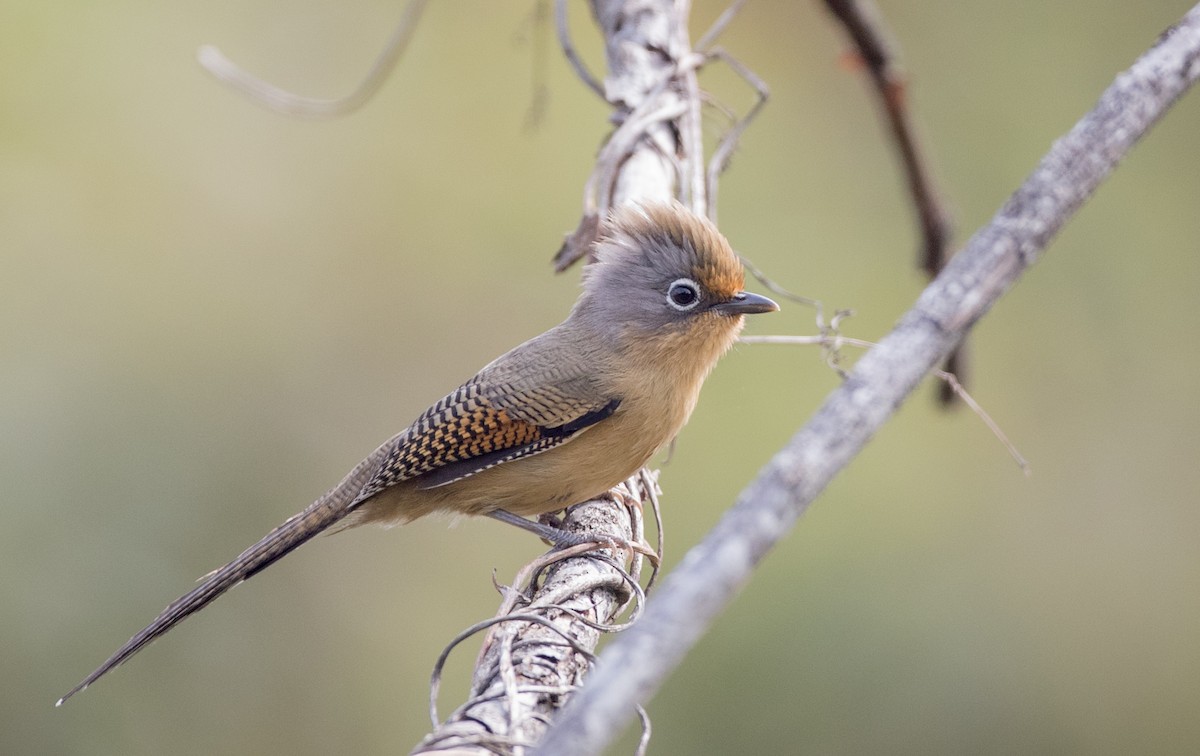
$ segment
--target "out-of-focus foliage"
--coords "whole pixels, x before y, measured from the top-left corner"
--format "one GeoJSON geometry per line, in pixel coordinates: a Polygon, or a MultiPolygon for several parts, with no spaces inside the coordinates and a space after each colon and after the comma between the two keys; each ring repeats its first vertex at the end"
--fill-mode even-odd
{"type": "MultiPolygon", "coordinates": [[[[493,522],[429,523],[322,538],[236,591],[59,711],[52,702],[178,593],[328,487],[365,452],[499,352],[557,322],[573,300],[578,271],[554,278],[548,260],[577,217],[583,185],[608,111],[574,80],[547,27],[530,22],[532,3],[433,3],[397,73],[364,111],[334,122],[296,122],[256,108],[205,77],[193,52],[207,42],[280,85],[323,96],[348,90],[385,40],[400,8],[391,2],[52,3],[6,0],[0,30],[0,639],[0,752],[84,754],[404,753],[425,731],[426,677],[439,648],[461,628],[493,612],[492,569],[504,580],[541,545],[493,522]],[[539,81],[548,94],[536,129],[525,124],[539,81]]],[[[653,703],[656,753],[1195,752],[1200,746],[1200,399],[1197,394],[1200,264],[1200,96],[1193,94],[1136,151],[973,337],[975,393],[1035,465],[1026,480],[974,416],[936,412],[925,389],[831,488],[653,703]]],[[[752,2],[722,42],[770,84],[774,99],[742,144],[722,189],[721,224],[736,246],[788,287],[858,313],[845,330],[864,339],[880,336],[920,291],[910,210],[866,84],[840,60],[844,39],[815,3],[752,2]]],[[[915,108],[964,236],[986,220],[1050,145],[1189,2],[970,2],[882,3],[906,54],[915,108]]],[[[718,368],[663,477],[671,565],[837,382],[814,349],[742,346],[718,368]]],[[[794,304],[750,326],[755,333],[812,333],[812,313],[794,304]]],[[[703,79],[726,103],[745,109],[752,97],[727,71],[703,79]]],[[[466,650],[449,671],[443,705],[460,699],[473,653],[466,650]]],[[[596,67],[602,62],[582,4],[572,4],[580,47],[596,67]]],[[[697,2],[696,34],[723,6],[697,2]]]]}

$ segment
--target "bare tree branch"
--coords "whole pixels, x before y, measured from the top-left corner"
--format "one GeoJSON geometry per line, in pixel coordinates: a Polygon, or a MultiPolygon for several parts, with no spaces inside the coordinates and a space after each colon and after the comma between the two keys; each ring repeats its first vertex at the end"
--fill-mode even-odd
{"type": "Polygon", "coordinates": [[[535,752],[548,755],[598,753],[652,695],[743,585],[761,559],[790,529],[837,472],[847,465],[938,361],[944,358],[1026,269],[1039,259],[1052,238],[1142,136],[1200,76],[1200,4],[1109,86],[1093,110],[1053,146],[1032,174],[985,227],[978,231],[922,295],[891,333],[859,361],[845,382],[749,485],[723,519],[664,582],[639,623],[608,646],[586,685],[572,700],[535,752]]]}
{"type": "MultiPolygon", "coordinates": [[[[638,582],[642,559],[648,552],[656,570],[658,555],[642,545],[645,539],[639,505],[644,500],[656,503],[657,485],[653,475],[645,471],[601,499],[570,508],[561,526],[574,533],[606,540],[617,534],[641,554],[630,553],[628,573],[616,558],[617,550],[603,543],[582,553],[555,552],[525,570],[516,589],[509,588],[498,615],[454,640],[452,647],[478,629],[491,628],[477,664],[469,700],[440,725],[434,712],[434,728],[414,753],[519,753],[536,742],[592,665],[592,652],[602,634],[626,627],[610,625],[632,598],[639,613],[644,595],[638,582]],[[552,562],[542,580],[543,561],[552,562]]],[[[588,186],[587,213],[573,237],[578,246],[565,245],[558,261],[562,267],[579,258],[611,206],[646,200],[669,201],[681,193],[692,198],[699,213],[705,212],[704,165],[699,132],[700,94],[694,71],[704,59],[691,51],[687,29],[688,0],[593,0],[592,10],[605,38],[608,73],[602,88],[619,125],[600,152],[588,186]]],[[[586,85],[596,87],[577,57],[567,35],[564,3],[558,3],[558,27],[566,55],[586,85]]]]}
{"type": "MultiPolygon", "coordinates": [[[[932,169],[917,134],[907,102],[908,81],[899,64],[896,49],[877,7],[871,0],[824,0],[826,7],[842,24],[857,48],[859,57],[867,69],[887,119],[909,188],[922,237],[919,263],[930,279],[938,274],[950,256],[953,237],[953,219],[937,188],[932,169]]],[[[965,374],[967,369],[966,344],[961,344],[947,359],[945,369],[966,382],[965,374]]],[[[950,404],[957,395],[947,384],[941,384],[940,397],[943,404],[950,404]]]]}
{"type": "Polygon", "coordinates": [[[898,63],[894,45],[883,23],[882,17],[874,3],[869,0],[825,0],[826,7],[845,27],[870,75],[887,117],[903,166],[922,232],[922,246],[921,267],[931,276],[936,275],[944,265],[953,231],[951,215],[942,202],[930,167],[918,140],[907,105],[907,81],[898,63]]]}

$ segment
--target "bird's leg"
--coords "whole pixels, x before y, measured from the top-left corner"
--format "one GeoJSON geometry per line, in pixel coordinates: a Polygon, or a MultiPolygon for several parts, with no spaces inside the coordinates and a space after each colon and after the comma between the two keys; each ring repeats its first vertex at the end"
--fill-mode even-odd
{"type": "Polygon", "coordinates": [[[502,522],[510,524],[533,533],[558,548],[563,549],[582,544],[598,542],[595,538],[590,538],[577,535],[561,528],[524,518],[502,509],[498,509],[487,513],[487,516],[502,522]]]}

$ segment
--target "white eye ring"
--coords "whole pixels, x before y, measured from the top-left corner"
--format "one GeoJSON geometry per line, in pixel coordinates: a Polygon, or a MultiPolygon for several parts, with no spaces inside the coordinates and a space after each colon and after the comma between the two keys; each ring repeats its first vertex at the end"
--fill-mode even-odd
{"type": "Polygon", "coordinates": [[[701,302],[700,288],[696,282],[688,278],[681,278],[674,281],[669,285],[666,298],[669,305],[678,311],[688,311],[693,309],[701,302]]]}

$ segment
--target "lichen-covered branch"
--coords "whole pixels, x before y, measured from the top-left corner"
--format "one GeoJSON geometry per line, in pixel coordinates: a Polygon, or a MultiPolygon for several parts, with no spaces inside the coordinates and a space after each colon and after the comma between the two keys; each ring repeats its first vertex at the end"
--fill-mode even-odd
{"type": "MultiPolygon", "coordinates": [[[[549,553],[522,569],[515,586],[501,588],[505,597],[495,617],[466,630],[448,646],[436,666],[432,688],[431,712],[434,728],[413,753],[511,753],[538,741],[555,715],[592,666],[594,650],[602,633],[623,629],[613,620],[632,604],[631,623],[643,607],[644,595],[640,586],[642,557],[635,554],[628,569],[629,556],[616,549],[585,544],[549,553]],[[487,634],[478,658],[469,696],[443,723],[438,720],[436,696],[445,659],[457,646],[486,629],[487,634]]],[[[574,533],[602,533],[634,543],[644,541],[640,503],[653,495],[654,478],[644,474],[613,490],[611,499],[588,503],[570,512],[564,526],[574,533]]]]}
{"type": "MultiPolygon", "coordinates": [[[[595,548],[549,555],[525,570],[516,588],[505,588],[506,599],[496,617],[471,630],[490,629],[476,667],[470,698],[440,724],[434,712],[434,728],[413,753],[519,753],[536,743],[592,665],[592,653],[603,631],[618,629],[610,624],[633,600],[635,615],[641,608],[642,589],[637,581],[644,554],[621,554],[619,549],[595,548]]],[[[689,3],[684,0],[592,0],[592,12],[606,40],[607,75],[602,85],[617,127],[601,149],[586,194],[584,219],[555,260],[560,270],[585,256],[602,218],[615,206],[638,201],[667,201],[681,196],[705,212],[704,165],[699,133],[700,95],[694,73],[701,60],[691,52],[687,29],[689,3]]],[[[570,508],[561,527],[573,533],[603,538],[617,536],[637,545],[644,542],[639,503],[657,495],[654,477],[646,472],[609,493],[622,507],[607,498],[570,508]]],[[[560,38],[568,34],[565,4],[560,0],[556,22],[560,38]]],[[[563,49],[578,71],[585,71],[568,40],[563,49]]]]}

